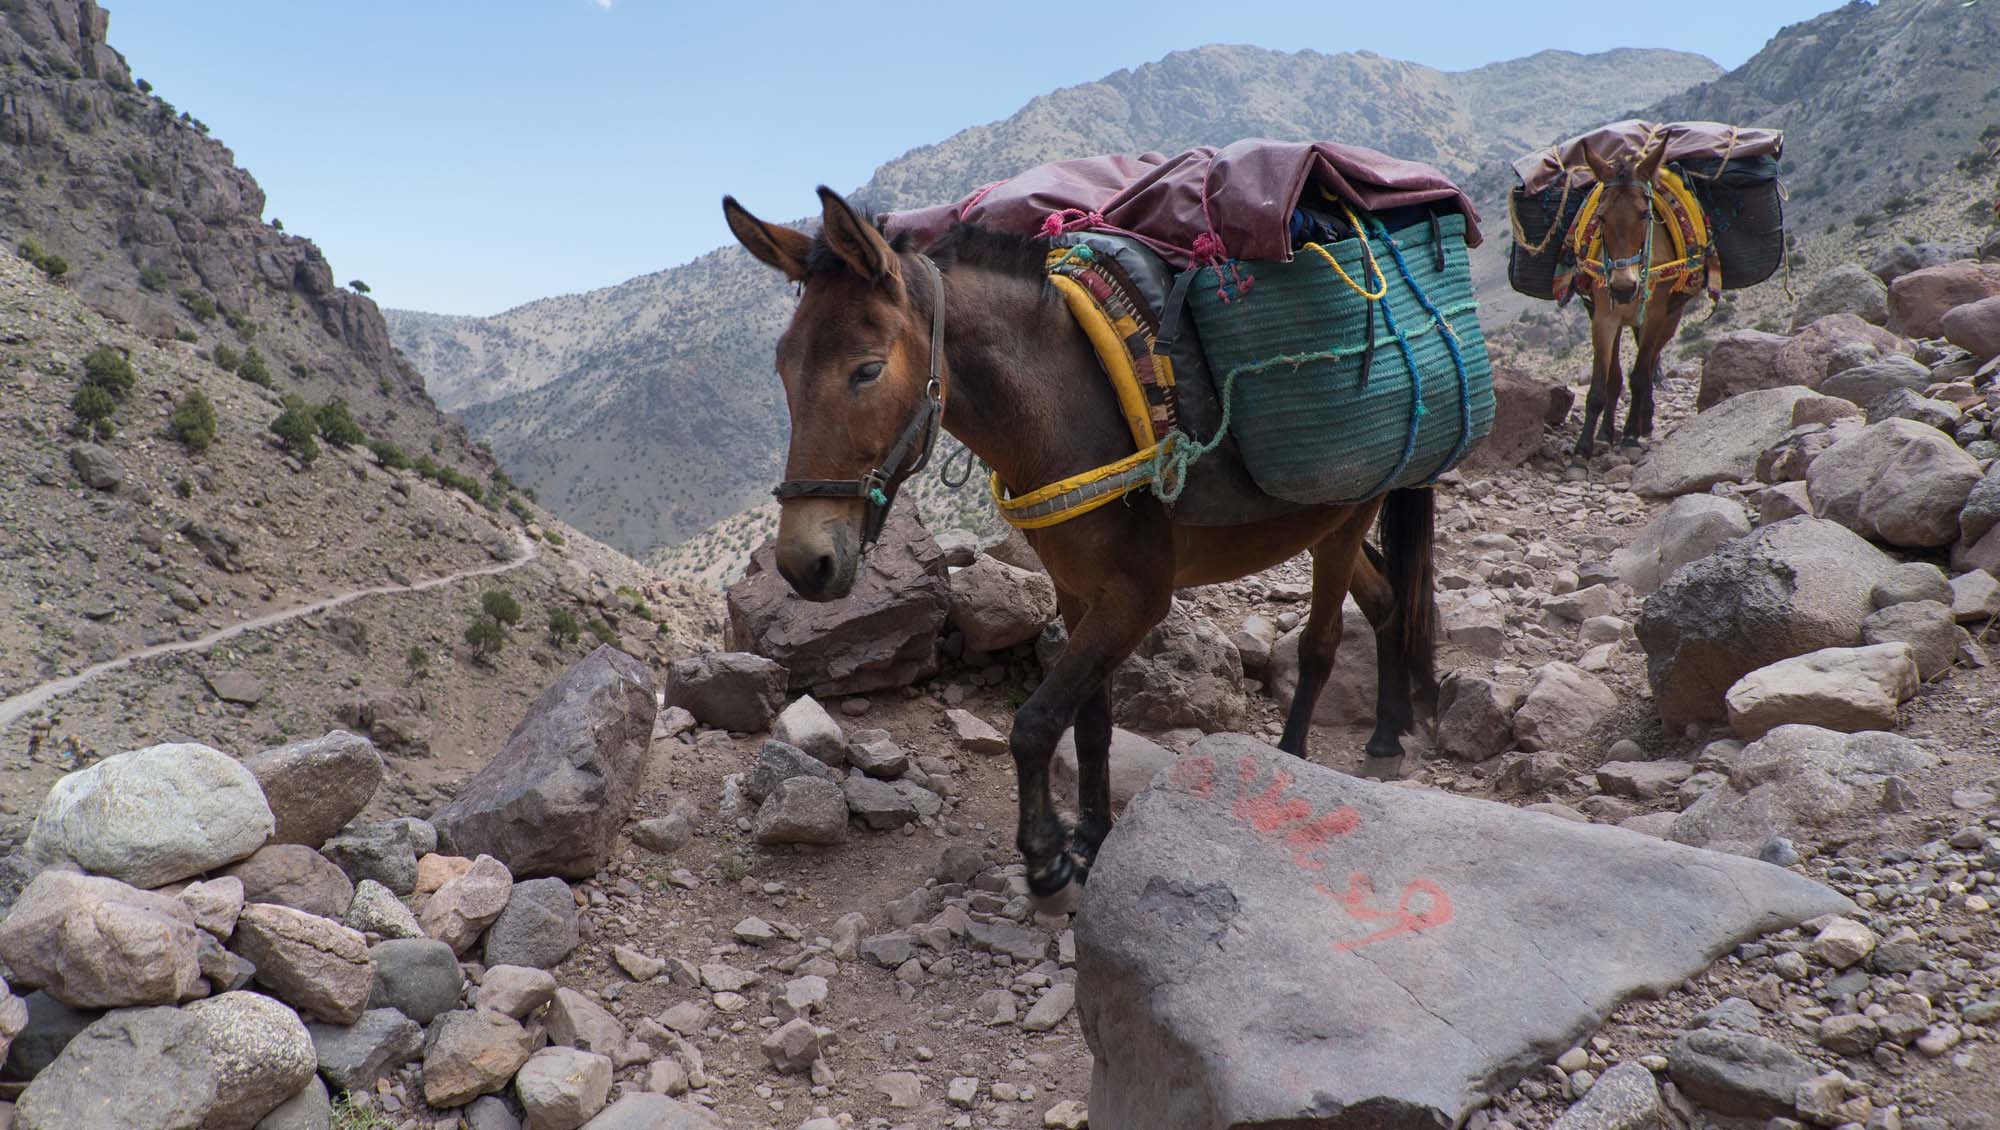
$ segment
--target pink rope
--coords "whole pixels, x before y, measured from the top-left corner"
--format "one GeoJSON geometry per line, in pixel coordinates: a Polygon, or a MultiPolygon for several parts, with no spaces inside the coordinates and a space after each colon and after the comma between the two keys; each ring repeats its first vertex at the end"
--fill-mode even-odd
{"type": "Polygon", "coordinates": [[[957,218],[962,222],[966,221],[971,209],[978,205],[986,196],[1006,182],[1005,180],[990,183],[978,189],[966,202],[960,209],[957,218]]]}
{"type": "Polygon", "coordinates": [[[1039,230],[1042,236],[1051,238],[1077,231],[1109,228],[1102,213],[1085,211],[1078,209],[1066,209],[1050,213],[1039,230]]]}

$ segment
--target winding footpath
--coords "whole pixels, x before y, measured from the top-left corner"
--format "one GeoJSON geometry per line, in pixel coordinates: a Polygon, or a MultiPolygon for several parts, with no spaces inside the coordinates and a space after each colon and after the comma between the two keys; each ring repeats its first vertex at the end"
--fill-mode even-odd
{"type": "Polygon", "coordinates": [[[422,592],[464,580],[508,573],[540,559],[539,546],[522,531],[516,531],[520,554],[509,561],[445,575],[407,585],[388,585],[355,590],[249,619],[192,640],[158,644],[86,668],[76,674],[44,684],[0,702],[0,732],[55,698],[72,692],[100,676],[144,660],[171,654],[203,651],[237,636],[336,608],[366,597],[422,592]]]}

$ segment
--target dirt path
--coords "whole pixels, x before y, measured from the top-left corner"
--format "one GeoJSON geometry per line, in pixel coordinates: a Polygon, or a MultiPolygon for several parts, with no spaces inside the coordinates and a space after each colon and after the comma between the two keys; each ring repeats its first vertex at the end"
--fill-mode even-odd
{"type": "Polygon", "coordinates": [[[151,646],[93,665],[73,675],[37,686],[0,702],[0,733],[53,699],[72,692],[100,676],[155,657],[188,652],[199,652],[241,635],[340,607],[365,597],[423,592],[463,580],[506,574],[540,559],[539,546],[522,531],[516,531],[520,554],[509,561],[453,573],[407,585],[386,585],[359,589],[252,618],[194,639],[151,646]]]}

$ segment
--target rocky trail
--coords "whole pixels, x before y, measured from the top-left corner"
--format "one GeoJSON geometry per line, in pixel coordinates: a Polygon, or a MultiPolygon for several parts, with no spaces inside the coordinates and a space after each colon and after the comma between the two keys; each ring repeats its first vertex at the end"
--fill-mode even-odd
{"type": "Polygon", "coordinates": [[[204,653],[231,639],[305,617],[329,612],[361,599],[403,593],[421,593],[467,580],[503,575],[533,563],[540,557],[539,546],[524,533],[516,533],[520,555],[498,564],[463,570],[405,585],[386,585],[350,590],[254,617],[190,640],[156,644],[93,665],[63,679],[53,680],[0,701],[0,732],[51,702],[110,672],[119,671],[148,659],[184,653],[204,653]]]}

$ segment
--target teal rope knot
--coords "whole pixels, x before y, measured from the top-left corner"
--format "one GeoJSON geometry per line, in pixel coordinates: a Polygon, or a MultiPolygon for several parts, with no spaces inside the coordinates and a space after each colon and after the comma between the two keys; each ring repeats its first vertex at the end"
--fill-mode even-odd
{"type": "Polygon", "coordinates": [[[885,493],[879,488],[874,488],[869,491],[868,501],[877,508],[885,508],[889,505],[889,501],[885,493]]]}

